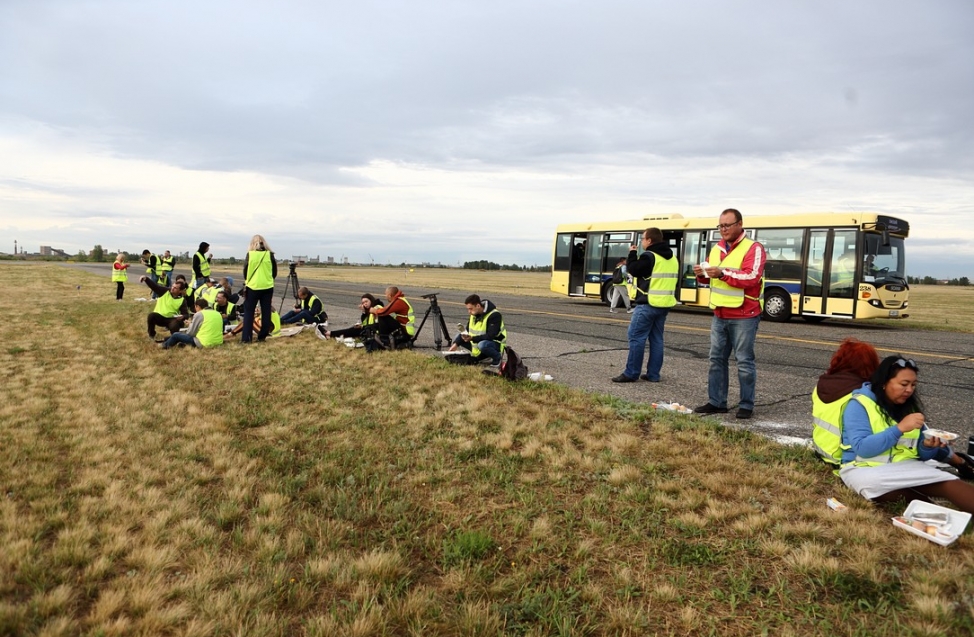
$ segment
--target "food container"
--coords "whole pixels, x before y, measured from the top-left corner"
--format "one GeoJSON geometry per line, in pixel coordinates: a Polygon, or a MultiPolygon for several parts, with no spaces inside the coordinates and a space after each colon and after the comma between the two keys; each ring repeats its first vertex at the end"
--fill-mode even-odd
{"type": "Polygon", "coordinates": [[[903,515],[892,518],[893,525],[898,527],[941,546],[947,546],[953,543],[965,530],[971,519],[971,514],[954,510],[931,503],[914,500],[909,505],[903,515]]]}
{"type": "Polygon", "coordinates": [[[950,442],[958,438],[958,434],[932,428],[928,428],[923,431],[925,438],[938,438],[944,442],[950,442]]]}
{"type": "Polygon", "coordinates": [[[847,507],[836,499],[834,498],[828,498],[826,501],[827,506],[834,511],[839,512],[845,512],[847,509],[847,507]]]}
{"type": "Polygon", "coordinates": [[[677,402],[670,403],[668,402],[655,402],[651,404],[655,409],[668,411],[672,411],[683,414],[687,414],[694,413],[692,409],[677,402]]]}

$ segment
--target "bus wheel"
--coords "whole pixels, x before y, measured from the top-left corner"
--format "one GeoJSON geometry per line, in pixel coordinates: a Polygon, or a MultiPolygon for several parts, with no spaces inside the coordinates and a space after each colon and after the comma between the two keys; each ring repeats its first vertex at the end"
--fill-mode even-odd
{"type": "Polygon", "coordinates": [[[791,300],[790,295],[780,290],[774,290],[766,294],[764,312],[764,319],[774,322],[787,322],[791,317],[791,300]]]}
{"type": "Polygon", "coordinates": [[[610,296],[613,285],[610,280],[602,284],[601,291],[601,296],[602,302],[606,305],[610,305],[611,296],[610,296]]]}

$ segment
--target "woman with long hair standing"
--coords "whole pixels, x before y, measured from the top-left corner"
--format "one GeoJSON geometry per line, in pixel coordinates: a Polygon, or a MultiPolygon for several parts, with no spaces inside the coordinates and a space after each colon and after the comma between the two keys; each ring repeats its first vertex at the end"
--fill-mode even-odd
{"type": "Polygon", "coordinates": [[[926,461],[935,460],[953,465],[962,478],[974,479],[974,461],[966,454],[955,452],[938,438],[927,435],[922,403],[917,393],[918,366],[913,360],[891,355],[884,359],[866,384],[854,392],[842,416],[842,467],[839,474],[845,484],[865,498],[878,502],[896,501],[903,498],[929,501],[931,497],[946,499],[963,511],[974,513],[974,485],[963,482],[954,475],[930,465],[926,461]]]}
{"type": "MultiPolygon", "coordinates": [[[[255,308],[260,305],[262,317],[271,317],[274,288],[274,280],[277,275],[277,265],[274,253],[261,235],[253,235],[243,267],[245,296],[241,338],[242,343],[251,343],[254,323],[255,308]]],[[[271,320],[263,320],[256,339],[263,342],[271,330],[271,320]]]]}
{"type": "Polygon", "coordinates": [[[121,301],[124,293],[124,285],[127,280],[127,270],[130,266],[124,262],[125,255],[121,253],[117,255],[117,256],[113,265],[112,274],[112,281],[116,283],[116,301],[121,301]]]}

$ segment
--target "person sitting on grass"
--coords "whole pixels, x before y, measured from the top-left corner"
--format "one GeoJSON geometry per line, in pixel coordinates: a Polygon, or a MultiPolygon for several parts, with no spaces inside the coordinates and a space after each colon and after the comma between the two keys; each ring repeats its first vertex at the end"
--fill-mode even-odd
{"type": "Polygon", "coordinates": [[[368,326],[375,325],[377,321],[376,316],[371,313],[372,307],[382,307],[382,303],[369,293],[362,294],[359,306],[362,312],[360,322],[351,327],[344,329],[331,331],[327,329],[325,325],[320,324],[316,327],[315,334],[323,340],[327,340],[331,338],[339,339],[348,337],[353,338],[361,337],[368,326]]]}
{"type": "Polygon", "coordinates": [[[940,438],[928,435],[922,404],[916,390],[919,366],[912,360],[895,355],[884,359],[866,384],[854,392],[842,415],[842,467],[838,475],[848,487],[867,499],[883,503],[917,499],[928,502],[933,498],[946,499],[965,512],[974,513],[974,485],[961,481],[954,475],[926,463],[930,460],[948,463],[966,480],[974,479],[974,460],[966,454],[955,452],[940,438]]]}
{"type": "Polygon", "coordinates": [[[196,312],[193,316],[186,333],[177,332],[172,334],[162,345],[162,349],[168,349],[176,346],[187,345],[199,348],[208,348],[223,344],[223,320],[220,314],[215,310],[209,309],[209,305],[205,299],[199,297],[195,302],[196,312]]]}
{"type": "MultiPolygon", "coordinates": [[[[281,318],[277,311],[272,309],[271,312],[271,328],[269,334],[272,338],[281,334],[281,318]]],[[[259,331],[262,325],[261,318],[261,311],[259,306],[255,308],[255,315],[253,321],[253,329],[259,331]]],[[[236,325],[226,336],[236,336],[242,333],[245,324],[242,322],[236,325]]]]}
{"type": "Polygon", "coordinates": [[[828,370],[819,377],[816,387],[812,393],[812,413],[813,421],[812,438],[815,451],[823,462],[838,467],[841,463],[841,425],[842,415],[852,396],[852,392],[862,387],[874,373],[880,362],[879,356],[875,348],[870,344],[851,337],[842,342],[832,358],[828,370]]]}
{"type": "Polygon", "coordinates": [[[163,327],[171,333],[177,333],[192,312],[185,295],[186,287],[185,280],[176,280],[169,288],[159,285],[151,280],[146,276],[140,276],[140,282],[145,283],[157,296],[153,311],[147,316],[147,329],[149,337],[155,340],[156,334],[156,327],[163,327]]]}
{"type": "Polygon", "coordinates": [[[219,286],[227,295],[227,300],[235,305],[239,305],[239,295],[233,292],[232,287],[234,281],[232,277],[224,277],[219,279],[219,286]]]}
{"type": "Polygon", "coordinates": [[[310,324],[321,324],[327,322],[327,314],[324,309],[323,304],[307,287],[300,287],[297,293],[297,301],[294,306],[294,309],[286,313],[281,319],[283,324],[290,324],[302,322],[310,324]]]}
{"type": "Polygon", "coordinates": [[[207,277],[204,282],[204,285],[196,289],[194,293],[194,298],[201,298],[206,300],[209,306],[215,305],[216,300],[216,296],[220,290],[216,283],[215,279],[207,277]]]}
{"type": "Polygon", "coordinates": [[[388,286],[385,291],[387,303],[384,307],[380,304],[371,308],[370,312],[376,319],[378,333],[382,336],[400,343],[408,343],[416,333],[415,318],[413,308],[399,288],[394,286],[388,286]]]}
{"type": "Polygon", "coordinates": [[[492,366],[496,366],[500,364],[506,341],[506,330],[502,316],[493,303],[487,299],[482,300],[478,294],[471,294],[464,301],[469,315],[467,331],[458,334],[450,347],[450,351],[456,351],[460,348],[469,349],[474,362],[489,361],[492,366]]]}
{"type": "Polygon", "coordinates": [[[221,315],[224,325],[237,321],[237,314],[236,305],[228,299],[226,290],[222,290],[216,294],[216,303],[212,308],[221,315]]]}

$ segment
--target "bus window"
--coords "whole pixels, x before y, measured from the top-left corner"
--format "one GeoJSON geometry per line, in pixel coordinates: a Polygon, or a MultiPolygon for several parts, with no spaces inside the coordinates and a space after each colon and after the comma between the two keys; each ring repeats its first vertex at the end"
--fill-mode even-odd
{"type": "Polygon", "coordinates": [[[572,234],[558,234],[556,241],[555,257],[553,266],[553,270],[558,271],[568,271],[571,252],[572,240],[572,234]]]}
{"type": "MultiPolygon", "coordinates": [[[[588,244],[586,250],[585,275],[594,274],[601,274],[602,270],[602,253],[603,235],[600,233],[589,233],[588,244]]],[[[588,281],[587,275],[585,280],[588,281]]]]}
{"type": "Polygon", "coordinates": [[[785,229],[780,228],[774,229],[760,229],[757,233],[757,241],[763,244],[766,250],[767,260],[765,271],[765,278],[771,280],[793,280],[797,281],[801,279],[804,229],[798,228],[785,229]]]}
{"type": "Polygon", "coordinates": [[[902,284],[906,284],[904,240],[900,237],[889,237],[889,245],[882,245],[882,237],[878,234],[869,233],[865,235],[864,250],[863,281],[872,282],[878,287],[888,282],[902,284]]]}
{"type": "Polygon", "coordinates": [[[856,230],[834,230],[832,256],[830,266],[830,280],[829,297],[851,299],[855,297],[855,273],[857,262],[855,248],[856,230]]]}
{"type": "Polygon", "coordinates": [[[805,286],[803,294],[807,297],[821,297],[823,293],[823,283],[822,279],[824,268],[828,234],[828,230],[812,230],[808,254],[805,286]]]}
{"type": "Polygon", "coordinates": [[[687,232],[684,237],[683,252],[681,261],[683,265],[682,279],[682,288],[697,288],[697,283],[696,277],[693,271],[693,266],[702,262],[706,257],[701,250],[701,233],[697,232],[687,232]]]}

